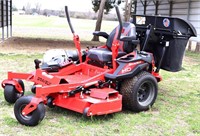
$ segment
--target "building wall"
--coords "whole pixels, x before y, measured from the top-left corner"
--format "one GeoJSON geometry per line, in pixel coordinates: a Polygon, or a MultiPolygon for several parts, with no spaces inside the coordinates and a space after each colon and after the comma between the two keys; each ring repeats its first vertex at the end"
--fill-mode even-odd
{"type": "MultiPolygon", "coordinates": [[[[192,24],[193,24],[197,31],[198,37],[199,38],[194,38],[192,39],[200,41],[200,0],[170,0],[172,1],[172,5],[171,16],[176,17],[183,18],[181,19],[187,20],[192,24]]],[[[159,0],[158,9],[157,13],[159,14],[157,15],[170,16],[170,1],[168,0],[159,0]]],[[[146,15],[155,15],[155,11],[156,7],[154,2],[153,1],[153,0],[147,0],[146,15]]],[[[137,0],[136,14],[144,14],[144,7],[142,3],[143,1],[143,4],[145,0],[137,0]]],[[[155,1],[157,0],[154,0],[155,1]]]]}
{"type": "Polygon", "coordinates": [[[12,0],[0,0],[0,42],[1,40],[3,41],[4,39],[9,37],[12,36],[12,0]]]}

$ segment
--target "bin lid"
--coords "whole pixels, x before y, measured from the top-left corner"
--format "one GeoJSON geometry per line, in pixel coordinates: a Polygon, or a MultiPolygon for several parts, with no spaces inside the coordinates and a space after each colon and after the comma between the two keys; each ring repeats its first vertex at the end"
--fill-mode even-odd
{"type": "Polygon", "coordinates": [[[172,34],[177,33],[177,35],[181,35],[190,37],[193,36],[197,37],[197,32],[193,25],[189,22],[185,20],[175,17],[160,16],[156,15],[157,16],[145,15],[133,15],[131,22],[135,24],[137,28],[138,27],[140,28],[144,27],[147,27],[150,23],[154,28],[154,32],[159,31],[160,33],[160,31],[165,34],[168,35],[172,34]]]}

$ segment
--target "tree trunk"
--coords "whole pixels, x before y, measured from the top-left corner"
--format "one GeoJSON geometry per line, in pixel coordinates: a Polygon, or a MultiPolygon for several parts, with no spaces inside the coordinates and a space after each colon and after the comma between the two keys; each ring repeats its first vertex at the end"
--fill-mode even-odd
{"type": "Polygon", "coordinates": [[[197,42],[195,50],[195,52],[200,52],[200,42],[197,42]]]}
{"type": "Polygon", "coordinates": [[[188,51],[191,51],[192,49],[191,50],[192,42],[193,41],[189,40],[188,47],[188,51]]]}
{"type": "Polygon", "coordinates": [[[124,11],[125,9],[124,14],[124,21],[128,21],[127,20],[128,16],[127,18],[128,12],[127,8],[128,6],[128,0],[125,0],[125,4],[124,11]]]}
{"type": "MultiPolygon", "coordinates": [[[[106,1],[107,0],[101,0],[100,7],[99,6],[98,16],[96,24],[95,31],[100,31],[101,30],[101,26],[103,14],[106,1]]],[[[99,37],[94,35],[92,39],[92,41],[99,41],[99,37]]]]}
{"type": "Polygon", "coordinates": [[[125,2],[125,6],[124,11],[125,9],[124,14],[124,21],[127,22],[130,20],[131,8],[132,0],[130,2],[127,0],[125,2]]]}

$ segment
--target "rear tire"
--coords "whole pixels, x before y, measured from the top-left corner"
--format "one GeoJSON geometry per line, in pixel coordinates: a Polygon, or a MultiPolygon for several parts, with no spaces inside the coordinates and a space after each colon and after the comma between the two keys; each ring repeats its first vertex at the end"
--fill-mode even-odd
{"type": "Polygon", "coordinates": [[[156,99],[157,95],[158,88],[157,86],[157,82],[154,76],[153,77],[150,73],[143,71],[131,79],[124,80],[123,82],[122,82],[120,91],[123,97],[122,98],[122,102],[124,107],[131,110],[135,112],[145,111],[149,109],[154,103],[156,99]]]}
{"type": "Polygon", "coordinates": [[[22,97],[16,101],[14,108],[14,113],[16,118],[19,122],[20,123],[23,125],[30,126],[34,126],[38,125],[39,122],[42,121],[45,115],[45,108],[43,103],[40,103],[34,111],[27,115],[26,116],[22,114],[22,112],[25,107],[26,106],[30,103],[33,97],[31,96],[26,96],[22,97]]]}
{"type": "Polygon", "coordinates": [[[9,84],[5,85],[4,92],[4,96],[5,100],[9,103],[15,103],[17,99],[18,99],[24,95],[24,89],[24,85],[23,81],[19,79],[18,82],[22,88],[23,90],[22,94],[21,92],[20,94],[16,89],[15,86],[9,84]]]}

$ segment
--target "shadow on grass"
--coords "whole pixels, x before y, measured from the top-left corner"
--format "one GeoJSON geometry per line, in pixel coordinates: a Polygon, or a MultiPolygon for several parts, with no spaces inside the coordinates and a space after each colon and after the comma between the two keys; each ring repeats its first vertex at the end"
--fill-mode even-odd
{"type": "Polygon", "coordinates": [[[150,108],[148,111],[138,112],[134,112],[129,110],[125,108],[122,109],[122,111],[115,113],[104,115],[85,117],[84,118],[83,114],[73,111],[64,108],[56,107],[52,108],[46,107],[46,118],[47,120],[57,118],[62,118],[66,120],[73,120],[72,122],[76,121],[77,123],[81,123],[85,122],[90,125],[95,124],[98,122],[99,124],[109,122],[114,120],[118,118],[121,118],[127,116],[133,115],[146,116],[151,116],[155,111],[156,113],[157,109],[153,107],[154,108],[150,108]]]}
{"type": "MultiPolygon", "coordinates": [[[[73,111],[71,111],[71,110],[59,107],[56,107],[52,108],[46,107],[46,112],[49,112],[47,113],[51,115],[49,116],[63,116],[67,118],[74,119],[78,121],[83,122],[83,121],[86,122],[95,123],[97,121],[99,122],[100,121],[104,122],[113,119],[116,113],[104,115],[95,116],[85,117],[84,118],[83,114],[73,111]]],[[[48,116],[47,114],[47,118],[48,120],[48,116]]]]}

